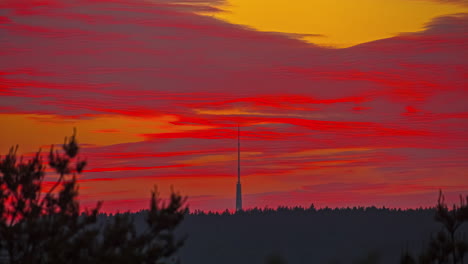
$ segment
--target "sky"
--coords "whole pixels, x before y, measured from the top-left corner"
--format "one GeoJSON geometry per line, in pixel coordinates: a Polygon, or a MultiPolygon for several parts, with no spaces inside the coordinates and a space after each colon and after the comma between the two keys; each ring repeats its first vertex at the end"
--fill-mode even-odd
{"type": "MultiPolygon", "coordinates": [[[[171,187],[186,196],[191,210],[234,210],[237,169],[237,126],[240,126],[241,150],[241,172],[244,207],[308,206],[313,202],[316,207],[377,206],[410,208],[435,205],[439,188],[454,202],[460,194],[468,193],[468,1],[458,0],[225,0],[0,0],[0,153],[4,156],[12,145],[19,144],[21,155],[30,156],[41,147],[46,153],[50,144],[59,144],[76,129],[81,148],[80,157],[88,159],[88,167],[78,179],[82,205],[91,206],[98,200],[104,201],[103,212],[147,209],[152,188],[156,184],[163,197],[170,193],[171,187]]],[[[46,181],[53,182],[57,176],[47,173],[46,181]]]]}

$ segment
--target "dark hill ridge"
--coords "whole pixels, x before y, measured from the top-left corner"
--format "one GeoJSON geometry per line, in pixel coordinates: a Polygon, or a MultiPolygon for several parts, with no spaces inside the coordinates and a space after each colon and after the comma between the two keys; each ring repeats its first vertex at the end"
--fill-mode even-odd
{"type": "MultiPolygon", "coordinates": [[[[367,208],[339,209],[323,209],[283,208],[263,210],[256,209],[245,212],[239,212],[235,214],[223,213],[207,213],[198,212],[188,215],[178,230],[178,234],[188,234],[188,239],[179,254],[183,264],[259,264],[264,263],[265,257],[273,253],[281,255],[286,259],[288,264],[325,263],[365,263],[360,261],[369,256],[381,260],[375,263],[389,264],[398,263],[403,250],[407,248],[414,252],[420,252],[427,243],[431,234],[441,230],[442,226],[434,220],[435,209],[400,210],[371,207],[367,208]]],[[[143,216],[144,212],[136,213],[137,223],[144,224],[143,216]]],[[[468,232],[468,226],[462,226],[462,232],[468,232]]]]}

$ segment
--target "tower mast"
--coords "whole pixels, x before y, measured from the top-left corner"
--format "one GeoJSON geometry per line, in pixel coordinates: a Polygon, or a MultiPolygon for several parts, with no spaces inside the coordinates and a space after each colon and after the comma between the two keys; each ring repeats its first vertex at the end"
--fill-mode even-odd
{"type": "Polygon", "coordinates": [[[240,129],[238,124],[238,182],[240,185],[240,129]]]}
{"type": "Polygon", "coordinates": [[[241,191],[240,172],[240,129],[238,124],[238,173],[237,177],[238,176],[236,196],[236,211],[238,211],[242,210],[242,195],[241,191]]]}

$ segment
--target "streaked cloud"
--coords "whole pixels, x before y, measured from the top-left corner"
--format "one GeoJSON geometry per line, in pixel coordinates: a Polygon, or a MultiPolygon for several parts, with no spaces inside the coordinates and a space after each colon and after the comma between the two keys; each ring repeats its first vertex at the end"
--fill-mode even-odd
{"type": "MultiPolygon", "coordinates": [[[[466,55],[468,17],[462,14],[449,14],[452,10],[463,11],[459,5],[434,3],[428,1],[392,0],[395,5],[387,14],[402,14],[401,23],[407,23],[405,11],[423,5],[422,13],[413,20],[416,26],[388,33],[389,29],[370,22],[385,36],[373,35],[370,42],[358,35],[350,40],[362,44],[342,49],[329,49],[312,45],[299,40],[287,30],[259,31],[216,20],[224,14],[222,1],[74,1],[0,1],[0,32],[2,39],[0,70],[0,121],[2,128],[0,151],[5,153],[12,144],[18,143],[25,155],[49,144],[59,144],[77,126],[79,142],[84,146],[81,155],[88,158],[89,164],[80,183],[85,204],[97,199],[105,200],[110,211],[125,206],[136,210],[145,204],[152,184],[158,184],[162,190],[169,190],[170,185],[193,198],[193,209],[221,209],[232,206],[236,171],[237,125],[241,127],[242,173],[247,206],[279,205],[285,202],[307,205],[314,201],[329,206],[364,204],[373,201],[390,206],[415,206],[441,188],[454,192],[466,192],[468,110],[466,102],[468,69],[466,55]],[[438,11],[445,16],[433,19],[438,11]]],[[[306,10],[313,1],[290,7],[306,10]]],[[[343,20],[329,18],[330,23],[344,25],[343,20]]],[[[353,9],[349,19],[359,14],[359,10],[353,9]]],[[[353,3],[353,8],[363,8],[363,4],[353,3]]],[[[325,34],[319,38],[328,39],[334,36],[325,34]]]]}

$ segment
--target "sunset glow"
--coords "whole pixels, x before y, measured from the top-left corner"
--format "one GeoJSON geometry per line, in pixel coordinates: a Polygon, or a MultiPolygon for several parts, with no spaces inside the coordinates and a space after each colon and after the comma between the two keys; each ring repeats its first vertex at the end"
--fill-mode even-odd
{"type": "Polygon", "coordinates": [[[339,48],[352,46],[363,43],[396,36],[402,33],[419,32],[424,30],[427,24],[437,17],[466,12],[468,11],[468,5],[462,1],[412,0],[350,0],[297,0],[292,2],[277,0],[229,0],[220,7],[225,12],[216,12],[214,17],[224,20],[230,23],[244,25],[260,31],[269,32],[282,32],[294,35],[310,43],[323,46],[339,48]]]}
{"type": "Polygon", "coordinates": [[[87,0],[0,0],[0,154],[5,155],[11,146],[19,144],[21,154],[28,155],[53,144],[59,144],[77,128],[77,138],[82,147],[80,155],[88,159],[89,165],[79,180],[81,201],[87,206],[103,199],[103,211],[136,210],[147,207],[150,190],[156,184],[163,195],[169,193],[171,186],[189,197],[190,209],[219,210],[233,209],[237,171],[237,125],[241,131],[241,156],[244,203],[245,208],[283,205],[324,206],[384,205],[388,207],[433,206],[439,189],[443,189],[449,199],[456,199],[457,194],[468,192],[468,14],[466,1],[406,0],[313,1],[219,0],[193,1],[87,0]]]}

